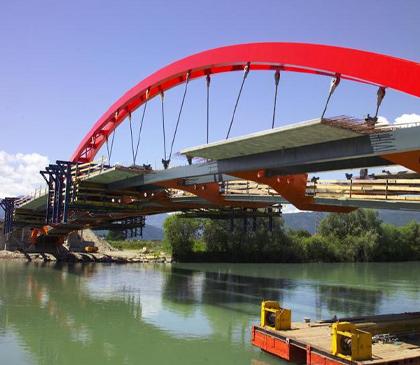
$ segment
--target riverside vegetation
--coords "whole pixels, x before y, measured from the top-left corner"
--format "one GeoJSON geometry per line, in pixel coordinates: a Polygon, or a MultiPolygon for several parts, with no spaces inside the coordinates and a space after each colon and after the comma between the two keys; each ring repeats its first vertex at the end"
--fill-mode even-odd
{"type": "Polygon", "coordinates": [[[236,220],[232,231],[229,220],[217,220],[189,218],[184,218],[180,215],[172,215],[165,220],[164,227],[164,247],[172,251],[173,259],[181,261],[267,262],[351,262],[374,261],[404,261],[420,259],[420,224],[414,221],[400,227],[382,222],[375,210],[360,209],[348,214],[330,214],[321,220],[316,234],[312,235],[304,230],[293,230],[285,228],[281,216],[273,219],[274,223],[272,233],[268,229],[267,219],[257,218],[256,230],[252,229],[251,219],[248,219],[248,225],[245,231],[242,220],[236,220]]]}

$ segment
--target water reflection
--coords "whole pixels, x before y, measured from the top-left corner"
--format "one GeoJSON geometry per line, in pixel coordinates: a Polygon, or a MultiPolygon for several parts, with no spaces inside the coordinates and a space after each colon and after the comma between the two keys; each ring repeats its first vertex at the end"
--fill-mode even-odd
{"type": "Polygon", "coordinates": [[[405,269],[399,264],[354,266],[350,265],[193,265],[154,266],[136,265],[128,266],[83,264],[67,265],[43,265],[0,262],[0,353],[14,351],[20,354],[7,362],[19,364],[75,364],[138,364],[140,359],[145,363],[158,364],[196,364],[207,363],[230,364],[279,364],[277,360],[249,346],[249,330],[252,322],[258,322],[259,304],[262,299],[275,299],[292,308],[295,321],[307,315],[313,318],[369,314],[418,309],[420,302],[419,288],[416,280],[420,271],[416,263],[405,263],[405,269]]]}
{"type": "Polygon", "coordinates": [[[303,308],[308,308],[312,312],[316,307],[321,314],[324,308],[327,313],[353,315],[359,315],[377,313],[382,299],[382,293],[379,289],[360,288],[342,285],[295,280],[287,278],[275,278],[238,274],[231,272],[201,272],[196,269],[179,267],[171,267],[171,274],[166,281],[163,294],[164,300],[168,303],[174,302],[181,303],[186,305],[196,303],[212,306],[252,316],[257,312],[260,302],[265,299],[273,299],[285,303],[291,303],[291,308],[296,308],[296,304],[303,308]],[[194,282],[201,278],[198,291],[194,282]]]}

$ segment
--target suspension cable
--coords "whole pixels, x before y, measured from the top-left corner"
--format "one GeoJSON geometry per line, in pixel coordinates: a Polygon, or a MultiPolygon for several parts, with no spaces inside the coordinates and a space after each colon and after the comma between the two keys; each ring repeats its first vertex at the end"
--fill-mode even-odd
{"type": "MultiPolygon", "coordinates": [[[[109,141],[108,143],[109,135],[106,136],[106,146],[108,158],[108,163],[110,166],[111,162],[111,158],[113,150],[115,134],[116,133],[116,129],[115,127],[112,134],[111,147],[109,147],[109,141]]],[[[114,117],[116,122],[119,113],[116,111],[114,117]]]]}
{"type": "Polygon", "coordinates": [[[109,149],[109,145],[108,140],[109,136],[106,137],[106,146],[108,158],[108,162],[110,166],[111,162],[111,158],[113,150],[114,140],[116,130],[114,128],[113,134],[112,132],[111,146],[109,149]]]}
{"type": "Polygon", "coordinates": [[[325,114],[331,97],[335,90],[339,84],[341,79],[339,74],[337,74],[331,81],[330,85],[329,92],[323,112],[321,116],[321,120],[323,119],[325,114]]]}
{"type": "Polygon", "coordinates": [[[278,87],[280,79],[280,71],[278,70],[276,70],[274,77],[275,83],[275,87],[274,104],[273,108],[272,125],[272,129],[274,128],[276,112],[277,97],[278,91],[278,87]]]}
{"type": "Polygon", "coordinates": [[[135,164],[135,158],[134,145],[133,136],[132,123],[132,119],[131,112],[128,112],[129,125],[130,129],[130,133],[131,147],[133,162],[133,167],[135,164]]]}
{"type": "Polygon", "coordinates": [[[206,77],[206,128],[207,126],[206,135],[206,139],[207,145],[209,142],[209,110],[210,88],[211,79],[210,74],[207,74],[206,77]]]}
{"type": "Polygon", "coordinates": [[[245,66],[244,68],[244,72],[242,81],[233,111],[232,116],[226,138],[227,140],[229,137],[230,133],[234,119],[236,111],[239,101],[242,91],[244,84],[249,72],[250,65],[249,61],[245,66]]]}
{"type": "Polygon", "coordinates": [[[145,114],[147,107],[149,96],[149,88],[146,92],[146,100],[144,106],[139,129],[137,141],[136,149],[134,157],[134,165],[135,163],[137,158],[140,141],[141,135],[142,130],[144,121],[145,114]]]}
{"type": "Polygon", "coordinates": [[[190,75],[190,71],[189,71],[186,76],[185,86],[183,95],[182,100],[179,111],[177,121],[172,140],[171,145],[170,151],[168,159],[168,163],[170,162],[173,150],[173,148],[177,132],[184,104],[188,88],[188,86],[190,75]]]}
{"type": "Polygon", "coordinates": [[[169,163],[167,159],[166,158],[166,139],[165,124],[164,105],[164,93],[162,90],[160,94],[161,98],[161,110],[162,122],[163,142],[164,154],[164,158],[162,159],[162,163],[164,167],[164,169],[167,169],[169,165],[169,163]]]}

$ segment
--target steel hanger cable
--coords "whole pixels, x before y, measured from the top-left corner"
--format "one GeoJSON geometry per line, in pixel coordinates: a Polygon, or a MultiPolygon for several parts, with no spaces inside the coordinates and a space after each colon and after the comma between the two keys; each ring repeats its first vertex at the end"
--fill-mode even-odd
{"type": "Polygon", "coordinates": [[[162,90],[160,94],[161,98],[161,108],[162,126],[163,138],[164,158],[162,159],[162,163],[164,167],[164,169],[167,169],[169,165],[169,163],[166,157],[166,140],[165,123],[164,104],[164,93],[162,90]]]}
{"type": "MultiPolygon", "coordinates": [[[[111,147],[109,147],[109,141],[108,143],[109,135],[106,136],[106,146],[108,158],[108,163],[111,164],[111,158],[113,150],[115,134],[116,133],[116,129],[115,127],[112,134],[111,147]]],[[[114,119],[115,117],[115,123],[118,117],[118,110],[115,114],[114,119]]]]}
{"type": "Polygon", "coordinates": [[[239,101],[242,91],[244,84],[249,72],[250,65],[249,61],[245,66],[244,68],[244,72],[242,82],[239,91],[234,108],[226,137],[226,139],[228,139],[230,134],[236,111],[239,101]]]}
{"type": "Polygon", "coordinates": [[[133,163],[133,167],[135,164],[135,156],[134,145],[133,136],[132,123],[132,119],[131,112],[128,112],[129,125],[130,129],[130,133],[131,147],[133,163]]]}
{"type": "Polygon", "coordinates": [[[321,120],[323,119],[325,114],[331,97],[335,90],[339,84],[341,79],[339,74],[337,74],[331,81],[330,85],[329,92],[326,102],[323,112],[321,116],[321,120]]]}
{"type": "Polygon", "coordinates": [[[377,123],[378,119],[378,115],[379,109],[384,98],[386,93],[385,89],[386,88],[381,86],[381,87],[378,88],[377,95],[377,102],[376,109],[374,117],[372,117],[368,114],[365,120],[368,126],[373,126],[377,123]]]}
{"type": "Polygon", "coordinates": [[[280,82],[280,71],[278,70],[276,70],[274,77],[275,83],[275,87],[274,104],[273,108],[272,125],[272,129],[273,129],[275,124],[276,110],[277,99],[279,80],[280,82]]]}
{"type": "Polygon", "coordinates": [[[146,93],[146,100],[144,106],[139,129],[137,141],[136,149],[134,157],[134,164],[135,164],[138,154],[139,147],[141,135],[142,130],[144,121],[145,114],[147,107],[149,96],[149,90],[147,90],[146,93]]]}
{"type": "Polygon", "coordinates": [[[386,93],[385,88],[386,87],[379,87],[377,93],[377,105],[375,114],[375,118],[377,118],[379,110],[379,109],[384,98],[386,93]]]}
{"type": "Polygon", "coordinates": [[[177,132],[181,116],[185,100],[188,88],[188,85],[190,76],[190,72],[189,71],[186,75],[186,78],[184,91],[181,104],[180,107],[177,120],[176,125],[173,136],[172,140],[171,145],[170,151],[168,159],[168,164],[170,162],[173,150],[173,148],[177,132]]]}
{"type": "Polygon", "coordinates": [[[210,74],[207,74],[206,79],[206,128],[207,126],[206,135],[206,139],[207,145],[209,142],[209,109],[210,91],[210,87],[211,79],[210,74]]]}

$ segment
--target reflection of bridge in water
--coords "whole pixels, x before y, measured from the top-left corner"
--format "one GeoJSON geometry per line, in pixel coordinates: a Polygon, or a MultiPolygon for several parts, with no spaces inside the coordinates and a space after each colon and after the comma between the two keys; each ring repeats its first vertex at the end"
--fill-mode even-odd
{"type": "Polygon", "coordinates": [[[419,270],[407,270],[409,263],[380,265],[350,265],[330,264],[327,271],[324,265],[235,265],[210,265],[135,266],[61,265],[44,265],[1,262],[0,267],[0,333],[14,333],[25,348],[33,354],[39,364],[56,363],[64,364],[77,363],[132,364],[140,361],[166,364],[170,358],[188,356],[193,360],[213,359],[219,363],[246,363],[261,356],[250,349],[249,340],[249,324],[257,320],[259,303],[263,297],[278,300],[293,309],[295,321],[309,315],[312,319],[329,318],[335,314],[343,316],[365,315],[392,311],[387,306],[398,307],[403,311],[415,308],[420,300],[418,287],[414,284],[419,270]]]}
{"type": "MultiPolygon", "coordinates": [[[[171,267],[74,265],[25,265],[3,262],[0,266],[2,280],[0,284],[0,332],[12,331],[41,364],[48,363],[138,363],[139,359],[167,364],[168,359],[188,353],[190,358],[199,361],[210,358],[221,363],[249,362],[250,358],[259,357],[249,347],[249,324],[257,319],[260,300],[269,297],[282,302],[293,308],[296,319],[308,314],[312,319],[336,315],[363,315],[383,312],[382,303],[389,300],[395,305],[407,292],[401,293],[401,287],[392,286],[392,280],[384,287],[381,280],[388,280],[381,266],[359,265],[359,271],[348,265],[330,265],[328,272],[320,265],[274,265],[264,270],[257,265],[239,265],[233,268],[227,265],[208,265],[199,269],[199,265],[176,265],[171,267]],[[164,344],[166,351],[161,351],[164,344]]],[[[393,280],[400,282],[410,279],[406,269],[408,264],[397,265],[390,270],[393,280]]],[[[419,301],[418,291],[413,283],[412,298],[407,297],[407,307],[419,301]]]]}
{"type": "MultiPolygon", "coordinates": [[[[262,43],[226,47],[199,53],[169,65],[142,81],[115,103],[98,121],[83,139],[69,162],[60,161],[47,167],[42,173],[47,183],[47,190],[21,199],[4,199],[2,204],[6,211],[5,231],[9,233],[15,227],[28,227],[34,229],[34,236],[47,234],[52,239],[61,238],[71,231],[85,227],[135,229],[144,225],[144,216],[165,212],[182,211],[188,216],[201,216],[213,218],[247,218],[270,217],[280,212],[282,204],[289,203],[302,210],[348,212],[361,207],[420,210],[420,125],[377,125],[377,115],[387,87],[420,97],[420,68],[418,63],[372,53],[343,48],[315,45],[276,43],[262,43]],[[206,80],[208,101],[211,75],[244,69],[242,82],[225,141],[208,143],[201,146],[181,150],[189,165],[170,167],[173,146],[181,117],[189,82],[203,76],[206,80]],[[326,105],[321,118],[284,127],[275,128],[277,92],[281,71],[308,73],[333,77],[326,105]],[[241,137],[229,138],[242,90],[248,74],[255,70],[273,71],[275,78],[275,93],[272,129],[241,137]],[[330,98],[342,79],[378,86],[376,114],[363,120],[346,117],[324,118],[330,98]],[[161,95],[164,156],[162,160],[165,169],[153,171],[150,166],[136,164],[141,130],[145,116],[147,103],[154,97],[161,95]],[[102,147],[106,147],[109,161],[113,150],[114,130],[125,120],[129,120],[133,161],[133,167],[113,166],[91,162],[102,147]],[[181,83],[185,88],[170,149],[166,145],[164,106],[164,92],[181,83]],[[360,178],[347,173],[347,180],[324,181],[315,177],[308,181],[308,173],[317,173],[362,168],[360,178]],[[414,173],[390,175],[368,175],[366,167],[401,165],[414,173]],[[134,138],[132,124],[133,113],[142,105],[143,109],[138,139],[134,138]]],[[[207,103],[207,128],[209,121],[209,102],[207,103]]]]}

